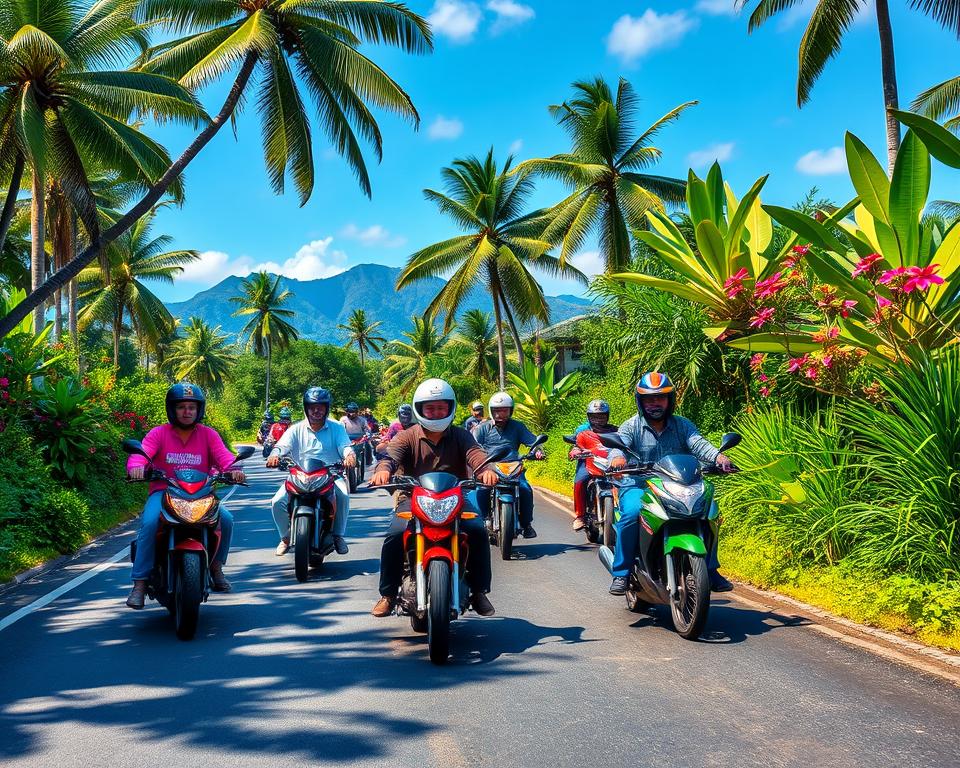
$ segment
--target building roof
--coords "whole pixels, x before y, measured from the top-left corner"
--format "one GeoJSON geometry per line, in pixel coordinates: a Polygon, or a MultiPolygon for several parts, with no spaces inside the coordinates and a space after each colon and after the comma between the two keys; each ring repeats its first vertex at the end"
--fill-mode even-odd
{"type": "Polygon", "coordinates": [[[566,339],[579,340],[579,335],[577,332],[577,325],[584,320],[593,315],[587,313],[572,317],[560,322],[541,329],[529,335],[526,340],[531,340],[538,336],[541,340],[556,341],[566,339]]]}

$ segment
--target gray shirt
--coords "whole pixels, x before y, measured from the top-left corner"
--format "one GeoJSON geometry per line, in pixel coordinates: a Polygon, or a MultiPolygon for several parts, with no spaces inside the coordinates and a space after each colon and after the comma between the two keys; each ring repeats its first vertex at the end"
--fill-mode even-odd
{"type": "Polygon", "coordinates": [[[521,444],[529,446],[537,439],[523,423],[512,418],[507,421],[502,430],[497,428],[493,419],[484,422],[475,428],[473,433],[476,440],[488,455],[492,453],[502,446],[510,447],[511,452],[501,460],[506,461],[516,461],[519,457],[519,448],[521,444]]]}
{"type": "MultiPolygon", "coordinates": [[[[622,441],[636,454],[641,463],[656,462],[665,456],[673,454],[681,454],[692,455],[704,462],[713,464],[720,452],[716,447],[700,434],[696,426],[688,419],[675,415],[668,417],[663,432],[659,434],[638,414],[625,421],[619,428],[618,433],[622,441]]],[[[624,454],[615,449],[610,452],[611,459],[624,454]]]]}

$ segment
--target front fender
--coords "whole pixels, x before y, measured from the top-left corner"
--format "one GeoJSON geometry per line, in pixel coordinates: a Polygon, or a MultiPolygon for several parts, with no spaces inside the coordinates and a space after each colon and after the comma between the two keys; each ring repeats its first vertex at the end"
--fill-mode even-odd
{"type": "Polygon", "coordinates": [[[680,533],[676,534],[668,535],[664,543],[664,554],[669,554],[675,549],[679,549],[700,556],[707,556],[707,551],[704,542],[700,536],[690,533],[680,533]]]}

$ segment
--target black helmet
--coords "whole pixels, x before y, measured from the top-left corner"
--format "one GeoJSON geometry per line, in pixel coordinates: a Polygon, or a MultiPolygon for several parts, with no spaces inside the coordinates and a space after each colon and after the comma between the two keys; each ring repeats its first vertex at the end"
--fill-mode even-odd
{"type": "Polygon", "coordinates": [[[414,418],[412,405],[404,403],[399,406],[397,412],[398,421],[405,428],[412,424],[414,418]]]}
{"type": "Polygon", "coordinates": [[[587,407],[586,412],[588,422],[592,427],[600,425],[604,425],[609,422],[610,408],[608,403],[601,399],[595,399],[590,402],[587,407]]]}
{"type": "Polygon", "coordinates": [[[197,402],[197,420],[193,423],[198,424],[202,422],[205,414],[206,399],[203,390],[198,386],[188,382],[180,382],[171,386],[167,391],[165,398],[165,406],[168,422],[173,426],[176,422],[175,408],[177,403],[184,402],[197,402]]]}
{"type": "Polygon", "coordinates": [[[349,402],[346,407],[346,413],[350,415],[355,415],[359,413],[359,406],[354,402],[349,402]]]}
{"type": "Polygon", "coordinates": [[[314,404],[323,404],[327,405],[328,416],[332,401],[330,392],[326,389],[319,387],[310,387],[304,392],[303,401],[304,414],[306,415],[307,406],[314,404]]]}
{"type": "Polygon", "coordinates": [[[263,416],[263,420],[273,422],[273,416],[271,411],[268,410],[264,412],[263,416]]]}

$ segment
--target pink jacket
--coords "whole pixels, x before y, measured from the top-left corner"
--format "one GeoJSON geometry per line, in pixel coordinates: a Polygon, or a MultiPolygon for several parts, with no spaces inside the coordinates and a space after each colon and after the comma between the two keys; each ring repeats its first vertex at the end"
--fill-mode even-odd
{"type": "MultiPolygon", "coordinates": [[[[185,444],[177,435],[170,424],[162,424],[150,430],[143,439],[142,443],[144,450],[152,459],[153,466],[169,476],[175,471],[181,469],[196,469],[208,473],[214,468],[222,470],[229,466],[237,457],[227,449],[217,431],[202,424],[195,426],[185,444]]],[[[145,466],[149,463],[146,458],[137,454],[133,454],[128,457],[127,466],[128,473],[134,467],[145,466]]],[[[150,492],[165,489],[166,483],[162,481],[153,481],[150,485],[150,492]]]]}

